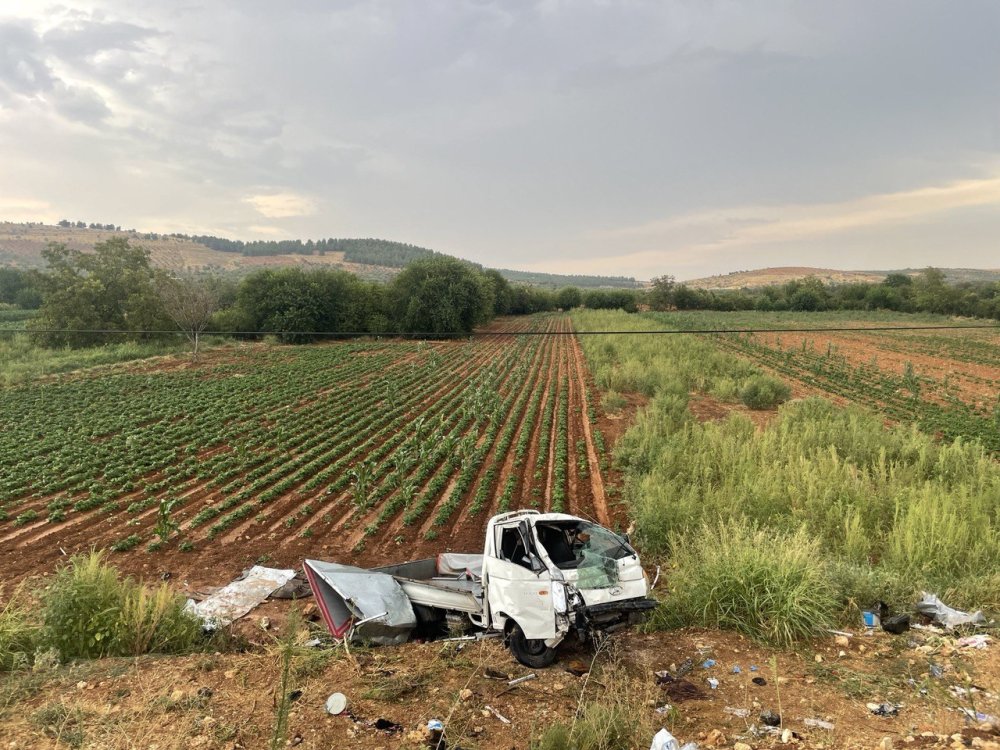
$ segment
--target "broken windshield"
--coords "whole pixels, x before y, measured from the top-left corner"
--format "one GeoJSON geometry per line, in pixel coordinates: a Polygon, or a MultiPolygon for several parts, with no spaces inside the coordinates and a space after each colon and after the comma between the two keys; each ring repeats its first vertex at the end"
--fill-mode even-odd
{"type": "Polygon", "coordinates": [[[554,521],[535,524],[536,532],[539,542],[545,549],[553,563],[562,570],[577,570],[577,585],[581,588],[609,588],[618,582],[617,560],[634,555],[634,551],[623,538],[598,525],[583,521],[554,521]]]}

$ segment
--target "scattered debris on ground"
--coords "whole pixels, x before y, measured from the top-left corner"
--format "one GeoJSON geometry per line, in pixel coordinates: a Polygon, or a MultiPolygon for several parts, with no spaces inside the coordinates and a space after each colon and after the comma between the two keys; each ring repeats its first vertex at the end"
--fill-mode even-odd
{"type": "Polygon", "coordinates": [[[935,627],[913,629],[899,637],[880,630],[822,636],[797,653],[771,651],[732,633],[697,630],[645,634],[622,632],[596,655],[587,648],[567,649],[550,669],[528,670],[515,662],[499,640],[410,643],[395,647],[337,646],[323,635],[323,648],[305,647],[313,633],[303,633],[283,702],[281,694],[281,667],[275,644],[287,630],[288,601],[261,604],[272,624],[266,633],[255,626],[243,632],[253,640],[250,652],[99,660],[10,676],[0,703],[0,728],[7,750],[68,747],[56,730],[73,731],[83,747],[118,748],[137,747],[249,750],[269,746],[279,705],[287,706],[287,742],[297,747],[425,750],[438,721],[448,747],[472,750],[529,750],[531,740],[556,721],[570,722],[581,705],[602,699],[607,690],[627,689],[643,698],[640,718],[684,743],[749,750],[767,747],[904,749],[929,748],[1000,750],[996,716],[1000,714],[1000,650],[977,638],[985,647],[961,645],[971,637],[935,627]]]}

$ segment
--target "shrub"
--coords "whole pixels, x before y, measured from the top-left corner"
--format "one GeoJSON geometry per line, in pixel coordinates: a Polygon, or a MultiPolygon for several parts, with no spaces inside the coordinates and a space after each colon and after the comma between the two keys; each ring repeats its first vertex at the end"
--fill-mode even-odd
{"type": "Polygon", "coordinates": [[[627,399],[620,393],[616,391],[608,391],[602,398],[602,406],[606,412],[616,412],[624,408],[628,405],[627,399]]]}
{"type": "Polygon", "coordinates": [[[117,570],[104,562],[103,553],[93,552],[88,555],[75,556],[57,572],[52,583],[42,595],[43,614],[42,643],[58,650],[63,659],[81,657],[97,657],[113,655],[136,655],[153,652],[179,652],[192,649],[201,636],[201,623],[195,616],[185,611],[183,597],[171,592],[165,584],[153,591],[129,578],[121,578],[117,570]]]}
{"type": "Polygon", "coordinates": [[[788,400],[791,393],[790,387],[782,381],[766,375],[756,375],[747,380],[739,392],[739,397],[743,404],[754,410],[772,408],[788,400]]]}
{"type": "Polygon", "coordinates": [[[29,606],[24,602],[21,589],[17,589],[0,609],[0,671],[5,671],[29,665],[36,644],[37,629],[31,620],[29,606]]]}
{"type": "Polygon", "coordinates": [[[702,525],[686,535],[675,534],[672,540],[674,571],[670,579],[672,592],[670,607],[658,610],[651,622],[654,626],[691,625],[735,630],[760,641],[779,646],[787,646],[831,626],[838,607],[837,597],[818,542],[801,530],[791,533],[761,529],[741,519],[702,525]]]}

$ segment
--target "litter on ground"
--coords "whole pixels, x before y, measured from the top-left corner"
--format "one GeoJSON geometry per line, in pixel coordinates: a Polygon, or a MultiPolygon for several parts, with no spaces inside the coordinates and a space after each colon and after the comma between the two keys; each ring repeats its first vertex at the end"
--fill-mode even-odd
{"type": "Polygon", "coordinates": [[[206,630],[225,626],[245,615],[262,602],[273,592],[292,580],[296,571],[288,569],[274,569],[254,565],[245,576],[232,582],[209,596],[200,602],[188,601],[187,608],[200,618],[205,624],[206,630]]]}

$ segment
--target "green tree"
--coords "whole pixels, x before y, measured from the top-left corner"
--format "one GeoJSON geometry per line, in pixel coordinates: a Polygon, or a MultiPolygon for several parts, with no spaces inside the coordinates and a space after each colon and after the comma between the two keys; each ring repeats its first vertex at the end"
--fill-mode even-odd
{"type": "Polygon", "coordinates": [[[557,292],[556,297],[556,306],[564,310],[569,310],[578,307],[582,304],[583,298],[581,291],[575,287],[564,287],[557,292]]]}
{"type": "Polygon", "coordinates": [[[657,311],[665,311],[674,308],[674,296],[675,278],[671,275],[664,275],[652,279],[652,287],[647,294],[647,301],[651,309],[657,311]]]}
{"type": "Polygon", "coordinates": [[[589,309],[620,309],[626,312],[637,312],[637,300],[635,291],[622,289],[612,290],[592,290],[585,293],[583,299],[584,306],[589,309]]]}
{"type": "Polygon", "coordinates": [[[390,318],[401,332],[424,332],[434,334],[454,332],[469,333],[474,327],[487,321],[492,315],[492,291],[484,276],[467,263],[447,257],[436,257],[410,263],[392,282],[388,291],[388,309],[390,318]]]}
{"type": "Polygon", "coordinates": [[[39,317],[31,327],[43,345],[81,347],[113,340],[150,338],[152,334],[144,332],[165,329],[168,325],[154,283],[156,275],[151,267],[148,250],[131,246],[127,238],[115,237],[95,245],[92,253],[86,253],[54,243],[42,252],[49,268],[39,276],[43,299],[39,317]],[[126,332],[110,340],[107,335],[93,332],[103,329],[126,332]]]}
{"type": "Polygon", "coordinates": [[[373,316],[381,310],[382,296],[379,288],[343,271],[323,269],[307,271],[296,267],[276,270],[265,270],[246,277],[237,294],[237,304],[242,313],[224,316],[256,330],[278,333],[286,343],[298,343],[315,339],[314,332],[364,332],[373,316]]]}
{"type": "Polygon", "coordinates": [[[509,282],[497,269],[487,269],[482,272],[483,277],[492,286],[493,302],[493,315],[508,315],[512,313],[513,303],[513,291],[509,282]]]}
{"type": "Polygon", "coordinates": [[[820,311],[827,308],[829,296],[828,291],[820,279],[810,276],[803,280],[790,282],[785,285],[789,303],[789,309],[795,311],[820,311]]]}
{"type": "Polygon", "coordinates": [[[709,297],[696,289],[693,289],[683,284],[679,284],[674,287],[673,292],[673,300],[675,307],[679,310],[686,310],[699,309],[707,306],[705,303],[709,297]]]}
{"type": "Polygon", "coordinates": [[[918,310],[935,313],[955,313],[958,300],[958,291],[946,283],[944,273],[938,269],[929,266],[921,272],[914,283],[914,301],[918,310]]]}
{"type": "Polygon", "coordinates": [[[887,284],[877,284],[869,287],[865,297],[865,306],[869,309],[902,310],[902,299],[898,287],[891,286],[887,284]]]}

